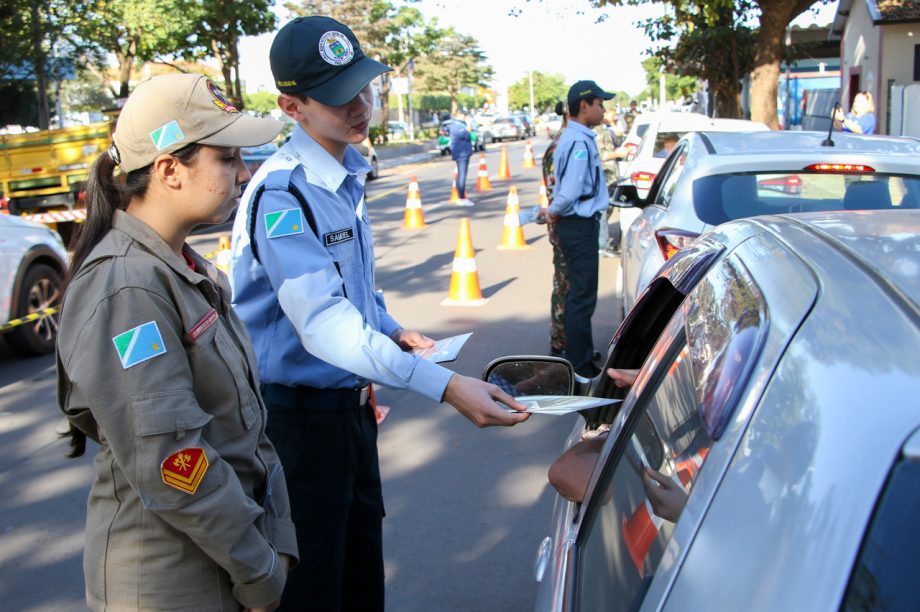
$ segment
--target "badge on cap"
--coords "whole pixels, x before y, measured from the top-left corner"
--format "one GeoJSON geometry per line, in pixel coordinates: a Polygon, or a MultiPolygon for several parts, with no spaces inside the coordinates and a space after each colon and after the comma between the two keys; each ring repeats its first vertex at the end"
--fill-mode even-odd
{"type": "Polygon", "coordinates": [[[163,482],[169,486],[189,494],[195,494],[209,466],[205,451],[201,448],[186,448],[168,456],[161,464],[161,473],[163,482]]]}
{"type": "Polygon", "coordinates": [[[328,63],[335,66],[341,66],[350,62],[354,56],[354,50],[352,44],[345,35],[337,31],[329,31],[322,35],[319,42],[319,52],[322,58],[328,63]]]}
{"type": "Polygon", "coordinates": [[[166,353],[167,349],[155,321],[151,321],[122,333],[112,338],[115,347],[123,368],[127,369],[137,364],[166,353]]]}
{"type": "Polygon", "coordinates": [[[214,98],[213,103],[219,108],[225,112],[232,114],[241,112],[228,101],[221,90],[209,78],[207,81],[207,88],[214,98]]]}
{"type": "Polygon", "coordinates": [[[173,120],[156,129],[149,134],[158,152],[184,139],[185,137],[177,122],[173,120]]]}
{"type": "Polygon", "coordinates": [[[274,212],[266,213],[264,217],[267,238],[271,239],[291,235],[304,233],[302,211],[298,208],[292,208],[274,212]]]}

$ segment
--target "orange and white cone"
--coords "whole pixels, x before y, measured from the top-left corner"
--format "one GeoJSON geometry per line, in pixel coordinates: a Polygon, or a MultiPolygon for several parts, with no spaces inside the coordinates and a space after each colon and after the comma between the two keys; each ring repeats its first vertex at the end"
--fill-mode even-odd
{"type": "Polygon", "coordinates": [[[454,168],[452,187],[449,203],[456,205],[460,201],[458,189],[457,185],[458,175],[458,171],[455,162],[455,170],[454,168]]]}
{"type": "Polygon", "coordinates": [[[520,224],[519,214],[520,210],[519,199],[517,194],[516,187],[512,186],[508,195],[503,225],[503,231],[501,243],[498,247],[499,250],[525,250],[529,249],[524,240],[523,228],[520,224]]]}
{"type": "Polygon", "coordinates": [[[646,498],[632,514],[629,518],[623,517],[621,524],[622,533],[629,554],[640,576],[644,576],[644,561],[652,544],[664,520],[654,514],[651,504],[646,498]]]}
{"type": "Polygon", "coordinates": [[[441,306],[468,306],[477,307],[485,305],[489,300],[482,297],[471,234],[469,218],[463,217],[461,221],[453,264],[448,298],[441,302],[441,306]]]}
{"type": "Polygon", "coordinates": [[[499,165],[499,172],[497,178],[499,180],[511,180],[511,176],[506,146],[502,144],[502,147],[499,165]]]}
{"type": "Polygon", "coordinates": [[[226,274],[229,274],[230,263],[231,259],[231,243],[230,236],[220,236],[215,260],[215,264],[217,268],[226,274]]]}
{"type": "Polygon", "coordinates": [[[541,208],[544,209],[548,208],[549,204],[545,179],[541,177],[541,185],[539,190],[538,203],[541,208]]]}
{"type": "Polygon", "coordinates": [[[526,142],[523,161],[523,168],[534,168],[535,166],[534,155],[531,143],[529,140],[526,142]]]}
{"type": "Polygon", "coordinates": [[[487,167],[485,154],[481,154],[479,168],[477,176],[476,191],[483,192],[491,191],[491,189],[487,167]]]}
{"type": "Polygon", "coordinates": [[[412,176],[409,186],[407,196],[403,228],[411,230],[420,229],[427,227],[425,223],[419,189],[416,177],[412,176]]]}

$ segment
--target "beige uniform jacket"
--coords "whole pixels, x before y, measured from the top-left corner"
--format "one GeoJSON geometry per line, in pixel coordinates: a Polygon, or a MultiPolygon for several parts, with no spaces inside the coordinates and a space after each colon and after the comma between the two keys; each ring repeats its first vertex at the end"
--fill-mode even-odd
{"type": "Polygon", "coordinates": [[[84,566],[88,604],[96,610],[160,609],[228,610],[267,604],[280,598],[285,577],[277,552],[297,557],[295,531],[290,515],[286,484],[276,452],[264,434],[265,409],[258,391],[257,371],[246,330],[229,306],[230,289],[225,276],[186,247],[196,264],[197,273],[142,221],[118,210],[113,228],[91,253],[69,287],[62,310],[58,348],[58,400],[69,421],[101,445],[95,459],[96,476],[88,502],[84,566]]]}

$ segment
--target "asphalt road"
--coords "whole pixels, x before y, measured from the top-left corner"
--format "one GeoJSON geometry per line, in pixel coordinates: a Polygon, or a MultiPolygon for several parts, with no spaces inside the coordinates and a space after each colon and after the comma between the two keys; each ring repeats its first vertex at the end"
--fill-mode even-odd
{"type": "MultiPolygon", "coordinates": [[[[477,429],[446,404],[440,405],[406,392],[382,389],[377,400],[393,409],[381,427],[379,443],[387,515],[384,524],[388,611],[491,611],[531,609],[536,588],[531,572],[537,546],[549,529],[553,498],[545,477],[576,417],[536,416],[513,429],[477,429]]],[[[516,186],[523,207],[537,205],[540,169],[522,169],[523,143],[507,143],[512,181],[496,181],[501,145],[491,145],[486,157],[493,190],[487,193],[474,192],[479,157],[472,159],[468,185],[474,208],[456,208],[448,204],[453,166],[448,159],[437,157],[428,162],[389,168],[367,190],[376,246],[378,287],[384,291],[390,312],[404,325],[438,338],[474,331],[451,370],[478,377],[489,360],[506,355],[547,354],[552,252],[543,226],[527,225],[524,230],[528,251],[499,250],[508,186],[516,186]],[[440,306],[448,291],[460,217],[470,216],[480,282],[488,303],[480,308],[440,306]],[[402,229],[407,184],[411,174],[418,178],[427,229],[412,231],[402,229]]],[[[55,436],[62,425],[56,403],[53,357],[24,360],[1,353],[0,362],[0,560],[0,608],[12,610],[84,610],[81,560],[86,496],[92,476],[91,458],[67,460],[65,443],[55,436]]],[[[600,299],[594,321],[595,347],[604,350],[618,321],[619,302],[613,296],[617,259],[601,259],[600,299]]],[[[190,242],[202,252],[213,251],[226,227],[193,236],[190,242]]],[[[538,160],[548,141],[534,139],[538,160]]]]}

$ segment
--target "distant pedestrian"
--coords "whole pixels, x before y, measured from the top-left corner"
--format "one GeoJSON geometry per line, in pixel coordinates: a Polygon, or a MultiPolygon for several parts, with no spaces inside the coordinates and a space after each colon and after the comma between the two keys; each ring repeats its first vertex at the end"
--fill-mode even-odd
{"type": "Polygon", "coordinates": [[[549,222],[558,224],[556,230],[566,262],[569,287],[566,302],[566,356],[580,376],[594,377],[600,369],[592,363],[593,349],[591,320],[597,301],[598,271],[598,230],[600,216],[609,206],[609,197],[604,180],[600,157],[592,128],[602,123],[604,112],[603,101],[612,99],[614,95],[602,90],[594,81],[578,81],[568,91],[569,123],[557,145],[554,155],[554,172],[556,178],[551,206],[539,214],[549,222]]]}
{"type": "Polygon", "coordinates": [[[877,124],[874,101],[871,93],[867,91],[860,91],[856,95],[851,106],[851,112],[845,115],[838,109],[834,119],[840,124],[842,131],[860,134],[874,134],[876,130],[877,124]]]}
{"type": "Polygon", "coordinates": [[[466,183],[470,158],[473,152],[471,135],[469,129],[467,114],[462,110],[458,110],[455,114],[453,119],[448,125],[451,155],[457,167],[457,185],[459,200],[458,205],[471,207],[474,203],[466,197],[466,183]]]}
{"type": "Polygon", "coordinates": [[[77,236],[61,316],[57,352],[59,402],[70,423],[72,457],[84,454],[87,436],[99,444],[94,463],[96,472],[87,507],[84,565],[87,604],[94,610],[273,610],[280,600],[289,565],[298,555],[282,464],[264,432],[266,412],[259,393],[259,380],[248,334],[230,306],[230,288],[226,277],[185,243],[195,226],[225,222],[237,204],[241,186],[251,177],[240,155],[240,147],[261,145],[277,137],[283,123],[241,114],[207,77],[190,74],[158,76],[140,84],[128,99],[118,118],[111,148],[92,166],[86,191],[88,215],[77,236]]]}

